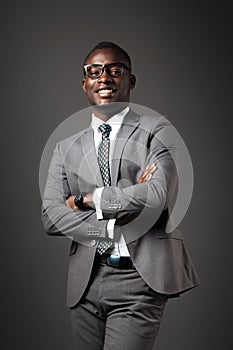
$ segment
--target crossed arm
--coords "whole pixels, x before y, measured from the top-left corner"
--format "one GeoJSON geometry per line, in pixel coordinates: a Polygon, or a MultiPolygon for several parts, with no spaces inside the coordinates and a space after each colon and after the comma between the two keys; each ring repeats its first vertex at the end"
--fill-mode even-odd
{"type": "Polygon", "coordinates": [[[103,238],[107,237],[107,226],[110,219],[116,219],[119,225],[123,225],[142,212],[144,217],[152,214],[155,219],[159,217],[166,205],[167,195],[172,184],[176,179],[176,174],[175,165],[169,150],[159,142],[158,138],[154,138],[150,144],[150,151],[147,158],[147,164],[151,164],[143,172],[138,183],[122,188],[114,186],[104,187],[101,197],[101,208],[103,215],[103,219],[98,221],[93,201],[93,194],[89,193],[84,199],[84,204],[86,203],[91,209],[84,211],[74,206],[74,196],[69,186],[69,182],[64,165],[64,161],[66,154],[66,149],[63,143],[58,143],[53,156],[50,167],[43,200],[42,213],[42,219],[46,232],[50,235],[63,235],[70,236],[80,242],[89,241],[95,237],[92,233],[94,231],[98,232],[98,237],[103,238]],[[116,200],[122,207],[118,210],[109,208],[109,203],[116,200]]]}
{"type": "MultiPolygon", "coordinates": [[[[152,177],[154,173],[157,169],[157,165],[155,163],[151,163],[153,164],[148,165],[141,175],[138,181],[138,184],[145,183],[143,182],[148,182],[152,177]]],[[[90,208],[95,209],[95,205],[93,201],[93,193],[89,193],[84,196],[83,204],[90,208]]],[[[75,196],[70,196],[66,201],[66,205],[70,208],[74,210],[82,210],[74,204],[74,202],[75,196]]]]}
{"type": "MultiPolygon", "coordinates": [[[[98,235],[98,238],[104,238],[108,237],[107,232],[107,226],[109,219],[97,220],[96,213],[95,211],[91,193],[85,197],[85,201],[91,204],[90,209],[85,211],[81,210],[74,205],[74,196],[69,195],[70,191],[68,181],[63,169],[63,163],[61,154],[58,144],[54,152],[50,167],[42,203],[42,221],[47,234],[57,236],[66,235],[83,244],[87,243],[98,235]]],[[[138,184],[141,184],[147,182],[152,178],[153,174],[157,169],[157,166],[153,163],[144,170],[140,177],[138,184]]]]}

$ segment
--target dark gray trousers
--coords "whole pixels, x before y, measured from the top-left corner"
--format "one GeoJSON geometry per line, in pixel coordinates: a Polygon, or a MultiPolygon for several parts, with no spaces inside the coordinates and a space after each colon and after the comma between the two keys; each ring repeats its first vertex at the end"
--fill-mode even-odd
{"type": "Polygon", "coordinates": [[[97,263],[94,267],[89,284],[81,300],[75,307],[71,308],[71,325],[74,336],[75,350],[148,350],[152,349],[157,335],[167,299],[164,295],[155,292],[146,284],[140,276],[135,268],[129,269],[121,269],[97,263]]]}

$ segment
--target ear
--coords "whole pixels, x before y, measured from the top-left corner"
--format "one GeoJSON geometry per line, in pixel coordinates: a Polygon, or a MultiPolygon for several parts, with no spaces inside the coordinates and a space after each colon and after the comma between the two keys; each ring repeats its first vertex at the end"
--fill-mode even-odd
{"type": "Polygon", "coordinates": [[[83,79],[82,82],[82,88],[85,93],[86,93],[86,79],[83,79]]]}
{"type": "Polygon", "coordinates": [[[134,74],[131,74],[130,77],[130,88],[133,89],[136,83],[136,78],[134,74]]]}

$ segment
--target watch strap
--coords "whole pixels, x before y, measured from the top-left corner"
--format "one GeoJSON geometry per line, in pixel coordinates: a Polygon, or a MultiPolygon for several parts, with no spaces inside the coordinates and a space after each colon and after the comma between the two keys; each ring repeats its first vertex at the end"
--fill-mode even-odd
{"type": "Polygon", "coordinates": [[[79,193],[75,196],[74,200],[74,204],[80,209],[82,210],[86,210],[89,208],[83,204],[83,200],[85,195],[85,193],[79,193]]]}

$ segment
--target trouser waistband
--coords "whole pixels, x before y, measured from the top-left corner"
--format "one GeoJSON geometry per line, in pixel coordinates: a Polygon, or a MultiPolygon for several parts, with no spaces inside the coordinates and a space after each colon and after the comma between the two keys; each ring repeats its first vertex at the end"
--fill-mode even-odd
{"type": "Polygon", "coordinates": [[[99,255],[97,252],[96,256],[96,260],[100,263],[106,264],[106,265],[118,268],[127,269],[132,269],[134,266],[132,261],[130,257],[126,257],[118,256],[107,254],[99,255]]]}

